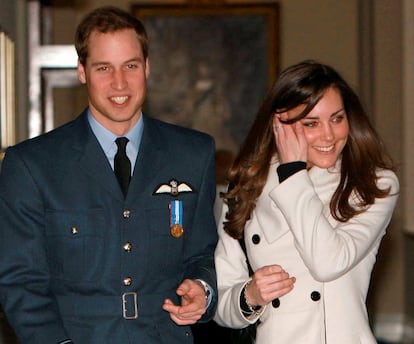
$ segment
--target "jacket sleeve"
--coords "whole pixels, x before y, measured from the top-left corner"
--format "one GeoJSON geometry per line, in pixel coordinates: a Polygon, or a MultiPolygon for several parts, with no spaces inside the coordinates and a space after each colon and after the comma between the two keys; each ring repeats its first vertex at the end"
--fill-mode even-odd
{"type": "Polygon", "coordinates": [[[243,328],[257,321],[257,317],[247,319],[243,314],[240,305],[240,295],[244,286],[249,279],[249,274],[244,253],[238,241],[229,236],[223,229],[223,223],[225,219],[225,215],[228,210],[227,205],[224,203],[222,214],[218,224],[219,241],[215,251],[215,259],[217,272],[218,290],[218,302],[217,311],[215,315],[214,320],[220,325],[233,328],[243,328]]]}
{"type": "Polygon", "coordinates": [[[282,213],[285,218],[294,237],[295,245],[305,264],[314,278],[319,281],[330,281],[336,279],[346,273],[358,264],[362,259],[371,254],[374,261],[381,240],[391,219],[397,201],[399,190],[399,184],[396,175],[390,171],[379,171],[378,186],[382,189],[391,188],[390,196],[383,198],[377,198],[374,203],[364,212],[344,223],[339,223],[332,219],[331,215],[324,210],[324,205],[315,190],[307,171],[303,170],[295,174],[279,185],[270,192],[270,196],[275,205],[282,213]]]}
{"type": "Polygon", "coordinates": [[[217,283],[214,259],[214,252],[217,242],[217,232],[213,209],[215,198],[215,156],[214,141],[211,139],[205,151],[203,165],[203,173],[200,177],[200,183],[197,202],[191,230],[191,235],[186,243],[185,252],[185,262],[186,268],[184,278],[199,279],[207,283],[212,288],[212,298],[209,306],[206,312],[200,320],[200,322],[205,322],[211,319],[215,312],[217,304],[217,283]]]}
{"type": "Polygon", "coordinates": [[[4,311],[9,322],[14,329],[22,344],[28,343],[32,344],[65,342],[68,338],[63,326],[56,303],[49,291],[49,270],[46,258],[46,250],[44,234],[44,208],[39,190],[41,186],[37,185],[30,169],[19,156],[17,148],[9,148],[3,161],[0,179],[0,300],[4,311]]]}

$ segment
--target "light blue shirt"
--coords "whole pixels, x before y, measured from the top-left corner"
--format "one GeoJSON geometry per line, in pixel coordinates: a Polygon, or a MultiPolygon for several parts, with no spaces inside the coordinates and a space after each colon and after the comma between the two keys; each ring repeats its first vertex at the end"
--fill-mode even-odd
{"type": "MultiPolygon", "coordinates": [[[[113,170],[114,168],[114,158],[116,154],[117,150],[117,146],[115,141],[118,136],[113,133],[106,128],[95,119],[88,109],[88,120],[92,130],[101,146],[113,170]]],[[[134,168],[138,153],[142,137],[144,125],[141,112],[141,115],[138,121],[124,137],[128,137],[129,141],[126,147],[126,153],[128,157],[131,162],[131,175],[133,175],[134,168]]]]}

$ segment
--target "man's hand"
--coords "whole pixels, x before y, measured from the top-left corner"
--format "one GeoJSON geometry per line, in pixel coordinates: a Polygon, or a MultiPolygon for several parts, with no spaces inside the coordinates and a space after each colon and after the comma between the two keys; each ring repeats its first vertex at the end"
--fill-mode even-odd
{"type": "Polygon", "coordinates": [[[176,290],[177,295],[181,296],[181,305],[175,305],[170,299],[166,299],[163,305],[163,309],[169,313],[172,320],[179,325],[188,325],[196,323],[206,311],[206,296],[205,291],[201,283],[190,279],[185,279],[176,290]]]}

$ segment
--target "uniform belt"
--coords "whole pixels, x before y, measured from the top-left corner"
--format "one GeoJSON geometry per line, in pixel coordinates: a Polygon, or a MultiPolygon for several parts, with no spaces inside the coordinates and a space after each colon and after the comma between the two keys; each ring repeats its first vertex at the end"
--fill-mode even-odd
{"type": "Polygon", "coordinates": [[[72,296],[58,296],[56,297],[60,312],[62,316],[75,317],[105,316],[120,317],[127,319],[134,319],[138,318],[140,314],[144,314],[153,313],[155,308],[161,307],[164,298],[160,295],[152,294],[141,297],[135,292],[127,292],[117,296],[101,296],[97,295],[89,296],[80,295],[72,296]]]}

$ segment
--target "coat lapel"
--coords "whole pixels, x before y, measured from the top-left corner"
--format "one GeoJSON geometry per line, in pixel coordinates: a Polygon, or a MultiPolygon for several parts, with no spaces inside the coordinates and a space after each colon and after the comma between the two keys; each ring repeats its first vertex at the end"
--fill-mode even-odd
{"type": "Polygon", "coordinates": [[[101,185],[101,187],[105,189],[117,198],[123,201],[124,197],[114,173],[98,141],[90,128],[87,118],[87,111],[84,111],[80,117],[76,120],[74,129],[73,142],[73,147],[79,156],[79,166],[85,174],[89,175],[92,179],[101,185]]]}
{"type": "Polygon", "coordinates": [[[168,142],[162,142],[161,134],[157,125],[156,124],[157,122],[145,116],[144,117],[144,127],[143,134],[134,170],[134,174],[131,181],[127,198],[132,201],[140,195],[151,196],[153,191],[153,185],[152,181],[157,177],[158,172],[163,165],[167,163],[167,157],[166,150],[162,147],[168,144],[168,142]]]}
{"type": "MultiPolygon", "coordinates": [[[[85,174],[89,175],[105,189],[117,198],[123,201],[124,197],[116,179],[115,175],[100,145],[90,127],[87,118],[87,111],[84,111],[78,119],[74,122],[73,141],[73,148],[79,156],[79,166],[85,174]]],[[[144,116],[144,127],[143,134],[135,166],[128,193],[127,200],[132,201],[138,196],[143,195],[147,196],[152,194],[151,183],[157,176],[157,172],[167,161],[166,151],[163,147],[166,143],[162,142],[161,134],[156,121],[144,116]]]]}

